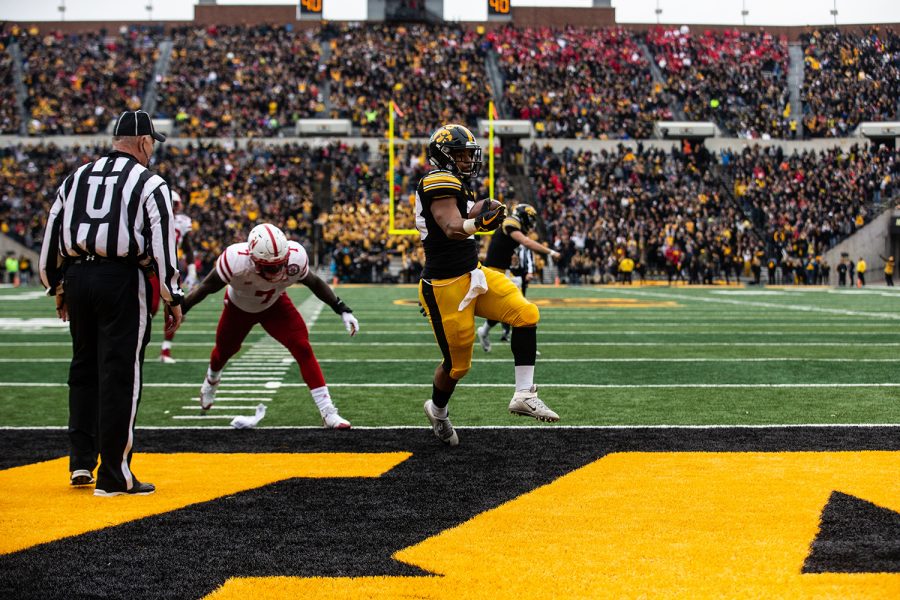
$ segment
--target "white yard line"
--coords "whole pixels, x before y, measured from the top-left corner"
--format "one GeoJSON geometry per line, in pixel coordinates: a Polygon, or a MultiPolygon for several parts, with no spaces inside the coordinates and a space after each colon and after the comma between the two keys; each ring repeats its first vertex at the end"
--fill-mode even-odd
{"type": "MultiPolygon", "coordinates": [[[[541,388],[610,389],[691,389],[695,388],[724,389],[739,389],[810,388],[900,388],[900,382],[879,382],[877,383],[784,383],[766,384],[762,383],[714,384],[693,383],[685,384],[588,384],[566,383],[539,383],[541,388]]],[[[432,383],[385,382],[375,383],[337,383],[329,382],[328,387],[367,388],[431,388],[432,383]]],[[[66,388],[68,383],[28,382],[0,382],[0,388],[66,388]]],[[[196,383],[144,383],[145,388],[196,388],[196,383]]],[[[511,383],[460,383],[456,387],[471,388],[509,388],[511,383]]],[[[301,388],[306,387],[305,383],[279,383],[278,388],[301,388]]],[[[264,393],[264,390],[246,390],[247,393],[264,393]]],[[[228,393],[237,393],[240,391],[228,389],[228,393]]]]}
{"type": "MultiPolygon", "coordinates": [[[[604,425],[568,425],[556,424],[544,426],[534,425],[492,425],[460,426],[454,425],[454,429],[467,430],[523,430],[540,431],[550,433],[555,430],[664,430],[668,429],[689,430],[748,429],[834,428],[853,428],[860,429],[883,428],[900,428],[900,423],[799,423],[797,424],[719,424],[697,425],[648,425],[644,424],[604,425]]],[[[233,430],[230,426],[193,427],[189,426],[137,426],[136,430],[165,430],[196,431],[213,429],[224,430],[233,430]]],[[[362,426],[354,425],[353,430],[423,430],[429,427],[420,425],[362,426]]],[[[67,426],[0,426],[0,431],[32,430],[67,431],[67,426]]],[[[321,426],[262,426],[257,429],[276,430],[322,430],[321,426]]],[[[181,419],[223,419],[234,417],[225,415],[206,415],[177,417],[181,419]]]]}
{"type": "MultiPolygon", "coordinates": [[[[629,363],[633,362],[664,363],[727,363],[796,362],[870,363],[900,363],[900,358],[793,357],[726,357],[722,358],[710,357],[600,357],[598,358],[541,358],[538,363],[629,363]]],[[[237,371],[225,370],[222,386],[236,382],[281,382],[288,371],[237,371]]],[[[318,358],[320,364],[341,364],[350,363],[354,364],[413,363],[433,363],[435,358],[357,358],[318,358]]],[[[27,363],[31,362],[52,363],[69,363],[70,359],[0,359],[0,363],[27,363]]],[[[476,357],[473,362],[482,363],[509,363],[509,358],[482,358],[476,357]]]]}
{"type": "MultiPolygon", "coordinates": [[[[213,409],[242,410],[255,410],[256,406],[227,404],[234,401],[247,402],[261,393],[272,393],[283,384],[283,380],[289,371],[287,365],[282,365],[281,360],[289,352],[267,335],[260,338],[239,357],[231,362],[223,372],[220,390],[225,394],[247,393],[248,397],[229,397],[217,398],[217,402],[225,402],[226,406],[218,407],[214,404],[213,409]],[[242,390],[234,390],[235,385],[242,390]]],[[[323,305],[315,296],[310,296],[299,306],[299,310],[304,316],[308,329],[312,328],[321,312],[323,305]]],[[[197,417],[188,415],[173,415],[171,419],[209,418],[209,415],[197,417]]],[[[181,410],[195,411],[199,405],[182,406],[181,410]]],[[[259,401],[268,402],[272,398],[264,398],[259,401]]],[[[191,398],[198,403],[199,398],[191,398]]],[[[214,418],[223,418],[216,414],[214,418]]]]}
{"type": "Polygon", "coordinates": [[[618,289],[614,293],[623,293],[627,295],[635,295],[641,297],[648,297],[679,300],[685,302],[700,302],[741,306],[795,311],[813,313],[832,314],[900,321],[900,313],[858,311],[843,309],[804,305],[784,304],[751,300],[742,300],[722,298],[711,298],[665,292],[654,292],[642,290],[618,289]]]}
{"type": "MultiPolygon", "coordinates": [[[[711,346],[720,347],[767,347],[773,345],[768,342],[583,342],[542,342],[540,346],[575,346],[598,347],[656,347],[660,346],[671,347],[706,347],[711,346]]],[[[779,346],[803,347],[814,346],[859,347],[900,347],[900,342],[811,342],[778,341],[779,346]]],[[[435,347],[432,340],[419,342],[368,342],[364,341],[342,342],[317,342],[314,346],[342,347],[346,346],[409,347],[435,347]]],[[[39,347],[48,346],[71,347],[71,342],[25,342],[17,343],[0,343],[0,347],[6,346],[15,347],[39,347]]],[[[271,360],[255,362],[244,361],[241,366],[254,367],[268,367],[274,365],[271,360]]],[[[35,362],[46,361],[67,361],[71,359],[36,359],[21,359],[35,362]]],[[[179,362],[207,362],[207,359],[178,359],[179,362]]],[[[9,363],[12,359],[0,359],[9,363]]],[[[195,344],[198,345],[207,346],[207,344],[195,344]]],[[[288,362],[294,362],[291,358],[288,362]]]]}

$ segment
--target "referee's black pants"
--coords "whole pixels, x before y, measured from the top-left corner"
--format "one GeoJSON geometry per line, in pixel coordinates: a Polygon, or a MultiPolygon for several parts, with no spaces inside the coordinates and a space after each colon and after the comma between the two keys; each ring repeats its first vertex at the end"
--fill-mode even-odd
{"type": "Polygon", "coordinates": [[[142,369],[145,349],[150,339],[149,289],[145,274],[136,266],[123,262],[97,260],[78,262],[69,266],[65,278],[65,296],[68,309],[73,347],[73,354],[69,375],[69,408],[70,470],[85,469],[92,471],[101,458],[96,480],[96,487],[105,491],[126,491],[136,483],[130,469],[135,419],[142,392],[142,369]]]}

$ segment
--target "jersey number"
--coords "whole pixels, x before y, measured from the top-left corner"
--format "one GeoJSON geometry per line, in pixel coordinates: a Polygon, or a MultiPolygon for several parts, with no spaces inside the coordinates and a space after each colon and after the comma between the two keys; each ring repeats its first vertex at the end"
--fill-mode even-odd
{"type": "Polygon", "coordinates": [[[269,302],[274,294],[276,290],[274,288],[269,290],[257,290],[254,295],[264,297],[261,303],[265,304],[269,302]]]}

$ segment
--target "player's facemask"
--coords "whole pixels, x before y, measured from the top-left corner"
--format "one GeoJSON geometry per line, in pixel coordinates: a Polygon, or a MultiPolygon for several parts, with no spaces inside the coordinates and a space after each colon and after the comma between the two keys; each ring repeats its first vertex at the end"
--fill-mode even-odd
{"type": "Polygon", "coordinates": [[[271,282],[278,282],[282,280],[286,277],[286,271],[287,261],[279,263],[267,264],[261,263],[254,261],[254,265],[258,274],[264,279],[271,282]]]}

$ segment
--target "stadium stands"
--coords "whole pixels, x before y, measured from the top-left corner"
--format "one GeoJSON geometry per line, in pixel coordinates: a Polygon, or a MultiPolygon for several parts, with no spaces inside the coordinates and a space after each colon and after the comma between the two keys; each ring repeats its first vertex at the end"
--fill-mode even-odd
{"type": "Polygon", "coordinates": [[[620,28],[596,30],[577,28],[554,30],[547,28],[507,28],[487,34],[497,54],[499,66],[505,79],[504,97],[511,107],[514,117],[533,121],[539,137],[616,139],[649,137],[654,121],[672,119],[667,97],[660,84],[654,84],[648,64],[639,47],[637,35],[620,28]]]}
{"type": "Polygon", "coordinates": [[[684,257],[681,264],[696,284],[707,275],[719,277],[726,266],[731,269],[734,257],[755,246],[748,221],[723,191],[720,182],[709,167],[712,157],[702,148],[689,152],[675,149],[671,152],[640,147],[633,150],[620,144],[614,151],[586,152],[567,149],[557,154],[546,148],[531,147],[532,174],[549,239],[562,255],[559,265],[562,279],[573,284],[615,280],[619,260],[628,254],[638,264],[638,272],[665,273],[667,249],[678,248],[684,257]]]}
{"type": "Polygon", "coordinates": [[[861,121],[897,120],[900,95],[900,36],[890,30],[872,27],[860,35],[837,30],[817,30],[803,38],[806,69],[803,90],[805,132],[812,137],[847,137],[861,121]]]}
{"type": "Polygon", "coordinates": [[[0,44],[0,84],[3,90],[3,96],[0,102],[0,134],[19,134],[20,119],[15,100],[15,91],[13,77],[13,58],[7,51],[7,41],[9,37],[4,34],[0,44]]]}
{"type": "Polygon", "coordinates": [[[334,117],[350,118],[364,136],[383,136],[387,128],[386,107],[391,98],[398,104],[401,114],[397,122],[398,134],[402,137],[431,135],[436,123],[459,122],[475,128],[476,120],[485,116],[492,91],[484,66],[485,51],[480,34],[453,26],[429,26],[416,24],[403,26],[373,25],[344,28],[330,40],[332,55],[327,64],[334,117]]]}
{"type": "Polygon", "coordinates": [[[312,117],[324,111],[318,68],[320,53],[319,43],[313,34],[294,32],[291,28],[274,26],[246,27],[209,26],[205,28],[184,28],[173,31],[173,58],[170,70],[158,85],[156,116],[174,119],[177,133],[187,137],[277,136],[282,127],[291,126],[298,119],[312,117]]]}
{"type": "Polygon", "coordinates": [[[789,92],[786,77],[788,66],[787,42],[764,32],[742,32],[734,30],[696,34],[685,26],[679,28],[655,28],[647,33],[646,42],[654,54],[657,65],[667,78],[667,89],[676,96],[688,121],[714,121],[729,135],[748,138],[772,137],[777,138],[790,138],[789,92]]]}
{"type": "Polygon", "coordinates": [[[32,134],[91,134],[104,132],[119,110],[140,108],[148,80],[152,74],[158,45],[158,38],[135,27],[126,29],[116,35],[97,33],[89,34],[67,35],[57,32],[19,36],[17,40],[23,56],[23,72],[28,94],[25,104],[28,115],[28,131],[32,134]]]}

